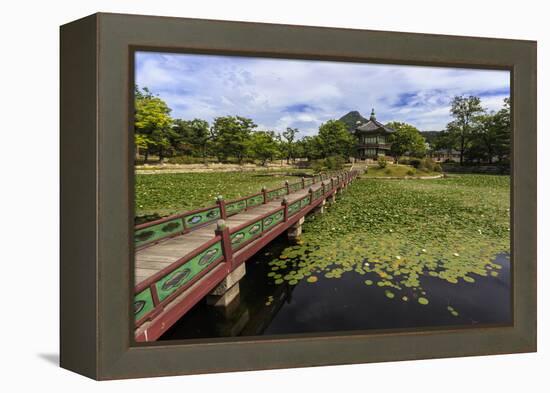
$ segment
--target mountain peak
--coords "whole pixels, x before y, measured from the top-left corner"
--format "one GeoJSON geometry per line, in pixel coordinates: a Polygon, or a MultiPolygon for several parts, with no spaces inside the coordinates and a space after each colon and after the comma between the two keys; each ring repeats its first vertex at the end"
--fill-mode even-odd
{"type": "Polygon", "coordinates": [[[353,131],[358,125],[364,123],[368,121],[368,119],[367,119],[361,115],[359,111],[355,110],[349,112],[340,118],[339,120],[346,124],[346,128],[347,127],[349,131],[353,131]]]}

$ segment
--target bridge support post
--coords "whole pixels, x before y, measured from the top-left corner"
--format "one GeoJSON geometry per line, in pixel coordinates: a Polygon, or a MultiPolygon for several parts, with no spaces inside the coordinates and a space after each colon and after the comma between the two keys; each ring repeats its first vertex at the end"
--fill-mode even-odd
{"type": "Polygon", "coordinates": [[[240,292],[239,286],[239,282],[244,276],[246,272],[245,263],[242,263],[220,282],[216,288],[207,296],[206,300],[208,305],[219,307],[228,307],[238,296],[240,292]]]}
{"type": "Polygon", "coordinates": [[[302,233],[302,226],[305,221],[305,217],[301,217],[298,221],[287,230],[287,235],[290,241],[291,240],[296,240],[302,233]]]}
{"type": "Polygon", "coordinates": [[[325,211],[326,199],[323,199],[321,203],[315,207],[314,212],[316,214],[324,214],[325,211]]]}

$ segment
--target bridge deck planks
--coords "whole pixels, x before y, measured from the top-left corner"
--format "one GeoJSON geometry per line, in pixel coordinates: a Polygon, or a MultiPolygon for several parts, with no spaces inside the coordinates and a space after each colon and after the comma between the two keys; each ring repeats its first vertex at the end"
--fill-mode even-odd
{"type": "MultiPolygon", "coordinates": [[[[135,283],[136,285],[145,280],[164,268],[175,262],[211,239],[215,236],[216,223],[214,222],[199,229],[161,242],[146,248],[137,251],[135,257],[135,283]]],[[[255,206],[243,212],[234,215],[226,219],[229,230],[256,218],[275,210],[280,207],[282,198],[261,205],[255,206]]],[[[289,204],[307,195],[309,187],[305,189],[294,192],[286,196],[289,204]]],[[[312,190],[315,191],[321,187],[321,182],[311,185],[312,190]]]]}

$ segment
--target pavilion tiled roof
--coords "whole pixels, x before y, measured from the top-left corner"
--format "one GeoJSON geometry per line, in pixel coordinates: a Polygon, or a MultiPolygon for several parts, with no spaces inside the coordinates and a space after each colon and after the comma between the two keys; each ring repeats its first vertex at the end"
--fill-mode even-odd
{"type": "Polygon", "coordinates": [[[370,118],[367,122],[356,127],[356,132],[367,133],[377,133],[382,130],[386,133],[392,133],[396,131],[389,127],[388,127],[376,120],[375,114],[373,108],[370,118]]]}

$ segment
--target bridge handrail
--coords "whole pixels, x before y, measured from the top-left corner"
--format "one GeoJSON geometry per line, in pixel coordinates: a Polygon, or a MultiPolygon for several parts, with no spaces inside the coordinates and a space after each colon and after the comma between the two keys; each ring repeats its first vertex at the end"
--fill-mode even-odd
{"type": "Polygon", "coordinates": [[[315,184],[318,181],[322,181],[323,177],[339,176],[346,171],[337,171],[332,173],[316,175],[307,179],[302,177],[301,181],[290,184],[287,180],[284,186],[271,189],[263,188],[260,192],[229,201],[225,201],[220,196],[217,200],[217,204],[172,215],[148,222],[135,226],[134,243],[136,249],[142,249],[150,246],[167,239],[184,234],[210,224],[219,219],[225,219],[232,215],[248,209],[250,207],[271,201],[305,188],[309,185],[315,184]],[[296,184],[301,184],[301,188],[295,188],[296,184]]]}
{"type": "MultiPolygon", "coordinates": [[[[134,288],[134,307],[139,298],[143,293],[148,292],[147,299],[150,303],[150,310],[136,318],[135,324],[137,328],[142,324],[156,315],[156,313],[161,311],[163,306],[167,304],[212,269],[224,260],[223,252],[220,251],[214,254],[215,258],[211,258],[208,262],[205,267],[192,276],[182,285],[163,298],[159,297],[159,285],[164,279],[164,283],[169,282],[168,278],[173,272],[189,263],[191,261],[212,249],[221,250],[222,235],[217,235],[210,240],[194,250],[183,256],[179,259],[138,284],[134,288]]],[[[182,273],[186,270],[182,270],[182,273]]]]}

